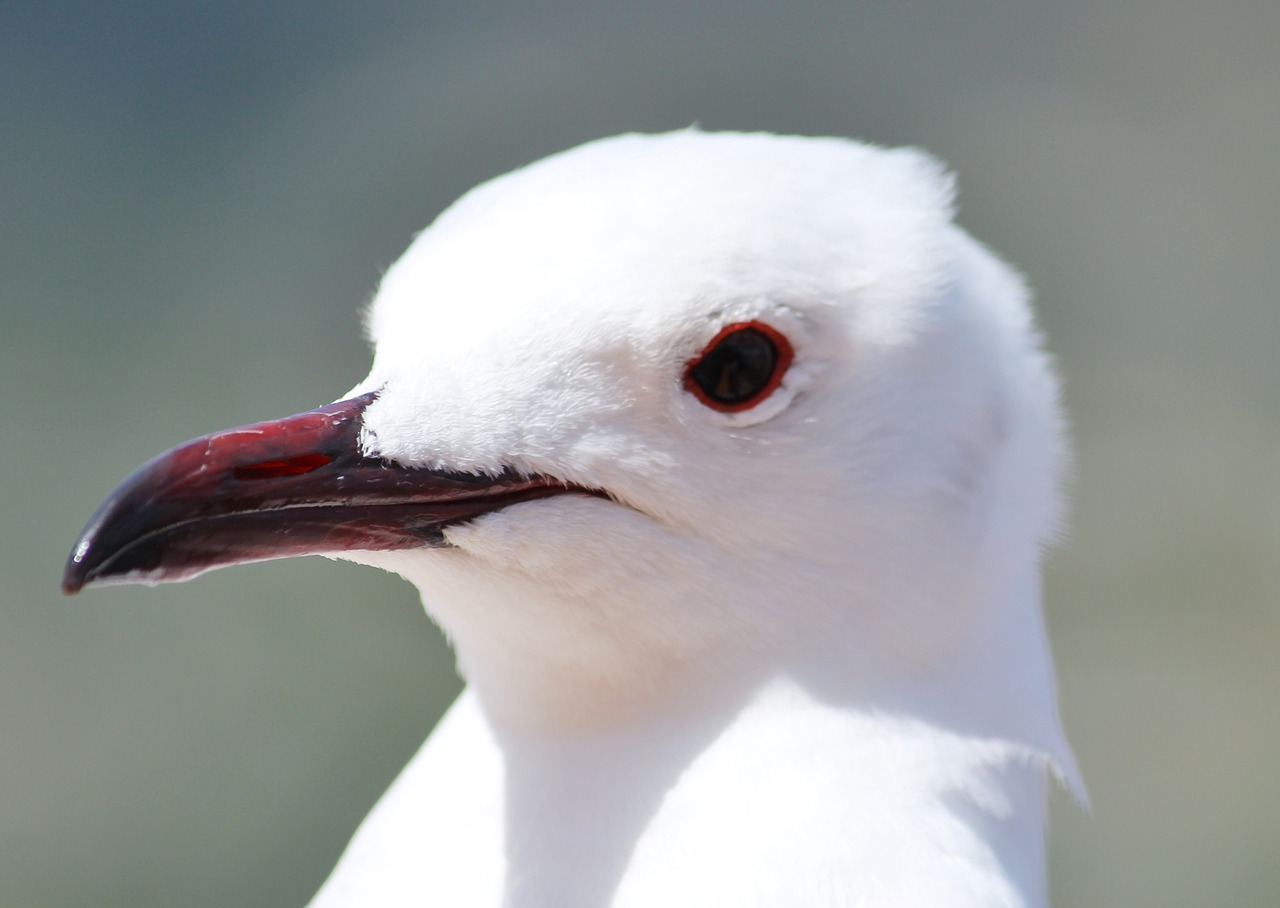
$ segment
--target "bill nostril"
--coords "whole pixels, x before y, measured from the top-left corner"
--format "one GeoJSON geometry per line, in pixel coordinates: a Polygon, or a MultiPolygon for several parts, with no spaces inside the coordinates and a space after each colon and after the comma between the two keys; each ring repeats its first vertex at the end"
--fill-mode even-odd
{"type": "Polygon", "coordinates": [[[235,479],[246,480],[257,480],[300,475],[310,472],[329,463],[333,459],[326,454],[313,453],[288,458],[268,460],[250,464],[240,465],[233,468],[232,474],[235,479]]]}

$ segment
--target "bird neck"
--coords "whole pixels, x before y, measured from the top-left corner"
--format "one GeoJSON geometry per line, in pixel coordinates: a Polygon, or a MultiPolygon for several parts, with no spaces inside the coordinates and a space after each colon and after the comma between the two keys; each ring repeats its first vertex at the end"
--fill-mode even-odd
{"type": "Polygon", "coordinates": [[[671,717],[646,727],[551,734],[497,728],[494,735],[504,756],[506,903],[512,905],[566,904],[584,906],[746,904],[765,906],[825,904],[860,895],[859,905],[986,905],[1035,906],[1043,904],[1045,759],[1014,743],[968,737],[915,720],[829,703],[788,679],[775,679],[762,687],[732,715],[671,717]]]}
{"type": "MultiPolygon", "coordinates": [[[[600,615],[583,619],[584,608],[548,605],[529,597],[503,610],[502,621],[485,617],[482,627],[473,623],[475,606],[445,625],[454,641],[463,674],[497,727],[543,737],[601,735],[680,722],[726,723],[772,682],[783,679],[811,692],[814,698],[853,711],[900,716],[967,738],[1008,741],[1046,755],[1074,785],[1074,766],[1057,720],[1052,667],[1039,606],[1038,581],[1034,568],[1009,575],[998,591],[986,586],[981,606],[959,601],[947,604],[970,615],[962,630],[934,639],[912,653],[919,640],[895,639],[887,646],[883,627],[852,623],[837,628],[821,623],[790,622],[797,637],[762,640],[762,636],[699,638],[693,635],[647,639],[645,622],[602,631],[572,626],[574,621],[601,621],[600,615]]],[[[898,602],[887,600],[862,611],[901,612],[898,602]]],[[[777,612],[794,615],[793,603],[783,603],[777,612]]]]}
{"type": "MultiPolygon", "coordinates": [[[[602,621],[598,603],[553,601],[517,588],[494,588],[492,596],[452,596],[438,574],[432,610],[450,632],[484,722],[502,755],[503,851],[508,905],[795,904],[829,903],[1035,906],[1043,903],[1045,771],[1061,767],[1071,779],[1071,759],[1057,726],[1048,653],[1040,617],[1034,561],[1022,568],[989,574],[944,604],[969,616],[963,631],[911,653],[872,634],[872,624],[832,628],[790,621],[804,633],[767,647],[738,646],[733,639],[654,639],[618,631],[628,603],[610,603],[614,623],[591,628],[573,622],[602,621]],[[814,880],[814,893],[781,892],[771,901],[755,894],[796,879],[814,880]]],[[[886,594],[877,602],[779,603],[780,613],[901,614],[911,603],[886,594]]]]}

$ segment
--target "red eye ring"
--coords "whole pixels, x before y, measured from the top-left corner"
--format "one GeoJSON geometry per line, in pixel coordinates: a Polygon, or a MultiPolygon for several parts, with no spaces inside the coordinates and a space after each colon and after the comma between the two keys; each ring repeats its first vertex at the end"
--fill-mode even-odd
{"type": "Polygon", "coordinates": [[[682,385],[705,405],[720,412],[735,413],[751,409],[769,397],[779,386],[794,357],[794,350],[785,336],[768,324],[755,320],[727,325],[716,334],[700,353],[686,364],[682,385]]]}

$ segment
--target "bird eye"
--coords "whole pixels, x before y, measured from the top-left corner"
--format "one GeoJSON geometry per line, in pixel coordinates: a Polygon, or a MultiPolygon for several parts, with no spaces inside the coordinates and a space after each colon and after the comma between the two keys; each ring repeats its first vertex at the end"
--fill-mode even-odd
{"type": "Polygon", "coordinates": [[[698,355],[687,364],[684,375],[684,387],[706,405],[721,412],[738,412],[752,408],[767,398],[777,389],[794,356],[792,347],[783,335],[771,327],[758,321],[732,324],[724,327],[698,355]]]}

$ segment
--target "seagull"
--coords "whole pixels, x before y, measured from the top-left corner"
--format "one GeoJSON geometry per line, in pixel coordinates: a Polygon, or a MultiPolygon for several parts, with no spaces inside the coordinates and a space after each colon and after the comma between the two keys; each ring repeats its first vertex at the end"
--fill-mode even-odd
{"type": "Polygon", "coordinates": [[[370,375],[339,402],[295,416],[207,435],[158,456],[127,477],[92,517],[69,559],[62,585],[179,581],[225,565],[307,554],[338,557],[396,572],[411,581],[453,646],[467,688],[360,828],[311,906],[458,906],[462,908],[652,908],[658,906],[1029,908],[1046,905],[1045,792],[1053,779],[1084,795],[1057,713],[1052,663],[1040,606],[1039,557],[1060,526],[1059,481],[1065,441],[1056,383],[1018,275],[953,222],[953,178],[929,154],[839,139],[689,131],[606,138],[545,159],[473,189],[436,220],[385,275],[366,318],[375,351],[370,375]]]}

